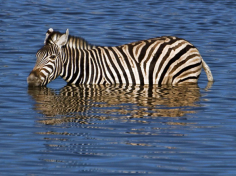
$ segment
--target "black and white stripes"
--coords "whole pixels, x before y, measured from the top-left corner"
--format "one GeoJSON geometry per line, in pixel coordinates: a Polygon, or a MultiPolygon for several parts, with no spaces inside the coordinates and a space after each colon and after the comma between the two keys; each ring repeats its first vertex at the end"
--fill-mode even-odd
{"type": "Polygon", "coordinates": [[[60,75],[64,79],[68,82],[74,84],[142,84],[170,84],[174,85],[184,83],[196,83],[201,72],[202,66],[205,70],[209,81],[213,81],[213,77],[209,68],[203,60],[197,49],[191,44],[185,40],[180,38],[167,36],[140,41],[114,47],[108,47],[94,46],[87,43],[84,39],[76,37],[69,36],[69,31],[67,30],[66,34],[62,34],[49,29],[46,35],[45,41],[45,45],[37,54],[37,62],[35,67],[28,78],[28,83],[34,85],[34,76],[36,76],[38,80],[45,80],[37,84],[45,85],[60,75]],[[51,71],[45,72],[45,67],[47,67],[48,63],[55,63],[49,66],[51,71]]]}

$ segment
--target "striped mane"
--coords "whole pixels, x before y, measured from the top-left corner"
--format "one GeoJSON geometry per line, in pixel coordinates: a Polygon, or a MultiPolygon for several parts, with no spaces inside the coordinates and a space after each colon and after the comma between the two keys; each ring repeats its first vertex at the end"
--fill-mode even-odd
{"type": "MultiPolygon", "coordinates": [[[[93,47],[93,45],[89,44],[86,40],[80,37],[77,37],[69,35],[68,42],[67,41],[67,46],[70,48],[85,49],[89,49],[93,47]]],[[[44,45],[48,45],[55,44],[55,41],[63,35],[62,33],[55,31],[53,31],[49,29],[46,34],[46,39],[45,37],[44,45]]]]}

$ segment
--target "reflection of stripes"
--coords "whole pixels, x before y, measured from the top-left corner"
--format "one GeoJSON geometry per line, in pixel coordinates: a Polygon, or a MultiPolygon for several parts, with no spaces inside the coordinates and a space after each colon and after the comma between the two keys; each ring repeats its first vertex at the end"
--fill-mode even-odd
{"type": "MultiPolygon", "coordinates": [[[[179,38],[166,36],[164,37],[150,39],[114,47],[105,47],[89,45],[86,41],[80,38],[70,36],[65,47],[62,48],[61,56],[58,58],[63,58],[64,65],[58,64],[57,67],[62,67],[54,70],[61,70],[60,74],[67,82],[75,84],[114,84],[118,83],[145,84],[168,84],[191,83],[196,83],[201,72],[202,66],[205,70],[209,81],[213,81],[213,79],[209,68],[203,60],[197,49],[191,44],[185,40],[179,38]]],[[[51,52],[58,48],[50,49],[54,45],[54,41],[63,34],[56,32],[52,32],[45,41],[44,51],[38,53],[38,59],[45,57],[40,55],[49,55],[51,54],[46,52],[51,52]],[[45,46],[50,46],[49,48],[45,46]]],[[[43,64],[44,62],[39,60],[38,63],[43,64]]]]}

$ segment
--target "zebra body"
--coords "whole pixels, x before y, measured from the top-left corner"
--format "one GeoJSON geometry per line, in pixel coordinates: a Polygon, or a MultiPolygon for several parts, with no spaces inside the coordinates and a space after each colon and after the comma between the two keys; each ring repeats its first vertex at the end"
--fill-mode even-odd
{"type": "Polygon", "coordinates": [[[29,85],[40,86],[45,85],[60,75],[65,80],[69,83],[76,84],[154,84],[171,84],[173,85],[185,83],[196,83],[203,67],[205,70],[209,81],[213,81],[213,77],[209,68],[202,58],[198,51],[192,44],[185,40],[175,37],[167,36],[135,42],[119,46],[111,47],[94,46],[89,44],[82,38],[69,36],[69,31],[67,30],[66,34],[55,32],[50,28],[46,34],[44,45],[37,53],[37,61],[33,70],[30,74],[27,80],[29,85]]]}

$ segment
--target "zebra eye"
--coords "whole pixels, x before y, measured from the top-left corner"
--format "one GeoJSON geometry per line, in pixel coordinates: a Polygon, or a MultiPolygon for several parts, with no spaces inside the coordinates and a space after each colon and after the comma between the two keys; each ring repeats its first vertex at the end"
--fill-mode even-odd
{"type": "Polygon", "coordinates": [[[56,55],[52,55],[51,54],[50,59],[55,59],[56,57],[56,55]]]}

